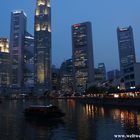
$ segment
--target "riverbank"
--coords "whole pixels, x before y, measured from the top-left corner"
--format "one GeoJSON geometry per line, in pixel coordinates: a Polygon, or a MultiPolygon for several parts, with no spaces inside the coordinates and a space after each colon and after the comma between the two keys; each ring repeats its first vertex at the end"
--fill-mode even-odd
{"type": "Polygon", "coordinates": [[[120,106],[125,107],[125,106],[128,107],[140,107],[140,98],[121,98],[105,97],[87,97],[77,96],[63,97],[59,97],[51,98],[40,96],[42,97],[32,97],[16,98],[1,98],[0,102],[2,100],[24,100],[22,99],[27,100],[47,100],[45,99],[57,100],[61,99],[62,100],[75,100],[81,103],[85,104],[89,104],[103,106],[118,106],[122,107],[120,106]]]}
{"type": "Polygon", "coordinates": [[[86,97],[88,98],[82,98],[78,99],[81,103],[90,104],[105,106],[121,106],[125,107],[123,106],[132,107],[140,107],[140,98],[90,98],[86,97]]]}

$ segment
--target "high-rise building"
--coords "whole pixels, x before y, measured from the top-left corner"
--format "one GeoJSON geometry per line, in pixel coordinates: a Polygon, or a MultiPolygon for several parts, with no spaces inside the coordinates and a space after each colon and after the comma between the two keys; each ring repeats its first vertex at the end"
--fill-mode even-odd
{"type": "Polygon", "coordinates": [[[105,64],[103,63],[99,63],[98,66],[99,67],[94,69],[94,74],[95,82],[97,85],[105,81],[106,79],[106,71],[105,64]]]}
{"type": "Polygon", "coordinates": [[[37,0],[36,6],[35,19],[34,33],[35,45],[35,82],[37,89],[39,89],[41,92],[46,90],[50,90],[51,88],[51,13],[50,0],[37,0]]]}
{"type": "Polygon", "coordinates": [[[24,88],[29,89],[33,88],[34,86],[34,38],[30,33],[26,32],[24,40],[24,67],[23,76],[24,88]]]}
{"type": "Polygon", "coordinates": [[[13,88],[20,88],[23,84],[23,68],[24,60],[23,56],[24,50],[23,52],[24,46],[24,38],[26,30],[26,22],[27,18],[25,13],[22,11],[15,11],[11,13],[11,23],[10,40],[10,53],[12,68],[11,76],[12,76],[11,80],[13,88]]]}
{"type": "Polygon", "coordinates": [[[67,92],[72,93],[73,89],[73,84],[74,86],[73,79],[73,64],[72,59],[69,59],[65,61],[61,64],[60,71],[60,77],[61,81],[60,79],[61,87],[61,89],[62,93],[66,93],[67,92]]]}
{"type": "Polygon", "coordinates": [[[51,82],[52,86],[52,90],[56,92],[58,92],[60,89],[60,69],[55,67],[53,64],[52,69],[52,84],[51,82]]]}
{"type": "Polygon", "coordinates": [[[94,74],[95,84],[97,85],[104,81],[103,78],[104,78],[103,75],[103,71],[102,70],[98,68],[94,68],[94,74]]]}
{"type": "Polygon", "coordinates": [[[123,68],[128,65],[131,64],[136,63],[135,51],[134,44],[133,34],[133,30],[131,26],[124,28],[119,28],[118,26],[117,30],[118,44],[119,54],[120,64],[120,68],[121,72],[123,72],[123,68]]]}
{"type": "Polygon", "coordinates": [[[98,70],[99,68],[102,73],[101,78],[102,76],[102,81],[105,81],[106,79],[106,68],[104,63],[99,63],[98,66],[98,70]]]}
{"type": "Polygon", "coordinates": [[[0,88],[5,87],[9,87],[10,85],[10,67],[11,69],[10,65],[10,61],[9,46],[9,42],[7,38],[0,38],[0,88]]]}
{"type": "Polygon", "coordinates": [[[92,83],[94,79],[94,73],[93,68],[94,70],[93,59],[93,52],[92,35],[92,26],[90,22],[85,22],[83,23],[72,25],[72,53],[74,78],[74,83],[75,87],[74,87],[76,92],[83,92],[86,88],[87,84],[92,83]]]}

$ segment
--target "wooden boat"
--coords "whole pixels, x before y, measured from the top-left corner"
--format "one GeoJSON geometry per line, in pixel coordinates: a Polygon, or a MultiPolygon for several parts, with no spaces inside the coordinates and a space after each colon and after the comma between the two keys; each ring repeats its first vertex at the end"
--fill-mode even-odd
{"type": "Polygon", "coordinates": [[[64,114],[57,106],[51,105],[46,106],[38,105],[34,105],[30,106],[26,108],[25,107],[24,113],[26,117],[41,119],[47,119],[60,118],[65,116],[65,112],[64,114]]]}

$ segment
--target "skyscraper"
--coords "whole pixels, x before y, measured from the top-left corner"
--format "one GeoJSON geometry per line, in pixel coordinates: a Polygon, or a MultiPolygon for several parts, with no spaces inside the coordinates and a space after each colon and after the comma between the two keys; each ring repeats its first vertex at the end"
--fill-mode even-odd
{"type": "Polygon", "coordinates": [[[23,54],[24,50],[23,52],[24,46],[24,38],[26,30],[26,22],[27,18],[25,13],[22,11],[15,11],[11,13],[11,23],[10,40],[10,54],[12,66],[12,79],[11,77],[12,86],[16,88],[20,88],[22,86],[23,82],[23,65],[24,61],[23,54]]]}
{"type": "Polygon", "coordinates": [[[119,28],[118,26],[117,30],[118,44],[119,53],[120,65],[120,69],[122,73],[124,68],[124,67],[130,64],[132,64],[136,62],[135,52],[134,43],[133,34],[133,30],[131,26],[124,28],[119,28]]]}
{"type": "Polygon", "coordinates": [[[24,84],[24,88],[28,89],[32,89],[30,88],[34,87],[34,38],[30,33],[26,32],[24,40],[24,70],[23,74],[24,74],[23,80],[24,84]]]}
{"type": "Polygon", "coordinates": [[[73,65],[74,79],[75,91],[79,92],[83,92],[85,89],[87,84],[93,82],[94,77],[93,68],[94,70],[93,59],[93,52],[92,35],[92,27],[90,22],[87,22],[83,23],[72,25],[72,53],[73,65]]]}
{"type": "Polygon", "coordinates": [[[48,90],[50,90],[51,86],[51,49],[51,13],[50,0],[37,0],[36,6],[35,21],[34,31],[35,47],[35,83],[37,88],[43,91],[48,90]]]}
{"type": "Polygon", "coordinates": [[[61,84],[61,89],[62,93],[67,93],[65,92],[70,93],[72,93],[73,89],[73,64],[72,59],[67,59],[69,60],[65,60],[61,65],[60,70],[60,74],[61,82],[60,80],[61,84]]]}

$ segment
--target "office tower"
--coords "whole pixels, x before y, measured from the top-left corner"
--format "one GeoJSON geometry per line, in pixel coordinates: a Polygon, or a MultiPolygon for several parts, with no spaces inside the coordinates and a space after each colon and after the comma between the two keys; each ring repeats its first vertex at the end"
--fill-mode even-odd
{"type": "Polygon", "coordinates": [[[95,82],[97,85],[101,83],[106,80],[106,71],[105,64],[103,63],[99,63],[98,66],[99,67],[94,69],[94,74],[95,82]]]}
{"type": "Polygon", "coordinates": [[[11,68],[10,64],[10,60],[9,47],[9,42],[7,38],[0,38],[0,89],[3,88],[10,86],[10,68],[11,68]]]}
{"type": "Polygon", "coordinates": [[[73,84],[74,86],[73,81],[73,64],[72,59],[67,59],[69,60],[65,60],[61,65],[60,70],[60,78],[61,80],[60,81],[61,85],[61,89],[62,93],[68,93],[66,92],[71,93],[72,93],[73,89],[73,84]]]}
{"type": "Polygon", "coordinates": [[[52,69],[52,83],[51,81],[52,86],[52,90],[56,92],[58,92],[60,89],[60,69],[58,68],[56,68],[53,64],[52,69]]]}
{"type": "Polygon", "coordinates": [[[130,64],[136,63],[135,51],[134,44],[133,34],[133,30],[131,26],[124,28],[117,28],[118,45],[119,53],[120,65],[120,69],[122,73],[123,71],[124,66],[126,66],[130,64]]]}
{"type": "Polygon", "coordinates": [[[46,91],[51,89],[51,13],[50,0],[37,0],[36,6],[35,21],[34,37],[35,41],[35,83],[38,90],[42,92],[46,91]]]}
{"type": "Polygon", "coordinates": [[[24,88],[28,89],[26,90],[31,90],[34,86],[34,38],[30,33],[26,32],[24,39],[24,63],[23,76],[24,88]]]}
{"type": "Polygon", "coordinates": [[[93,53],[92,36],[92,26],[90,22],[87,22],[83,23],[72,25],[72,53],[74,78],[74,83],[75,87],[74,87],[76,92],[83,92],[86,88],[87,84],[89,84],[93,82],[94,78],[93,69],[94,69],[93,62],[93,53]]]}
{"type": "Polygon", "coordinates": [[[101,84],[99,83],[103,82],[103,74],[102,70],[98,68],[94,68],[94,78],[96,85],[101,84]]]}
{"type": "Polygon", "coordinates": [[[101,73],[102,81],[104,81],[106,80],[106,68],[104,63],[99,63],[98,65],[98,69],[100,69],[100,70],[102,74],[101,73]]]}
{"type": "Polygon", "coordinates": [[[24,50],[23,52],[24,46],[24,39],[26,28],[26,14],[22,11],[15,11],[11,13],[11,23],[10,40],[10,54],[12,67],[12,71],[11,76],[12,76],[11,80],[13,88],[20,88],[23,84],[23,67],[24,61],[23,54],[24,50]]]}

